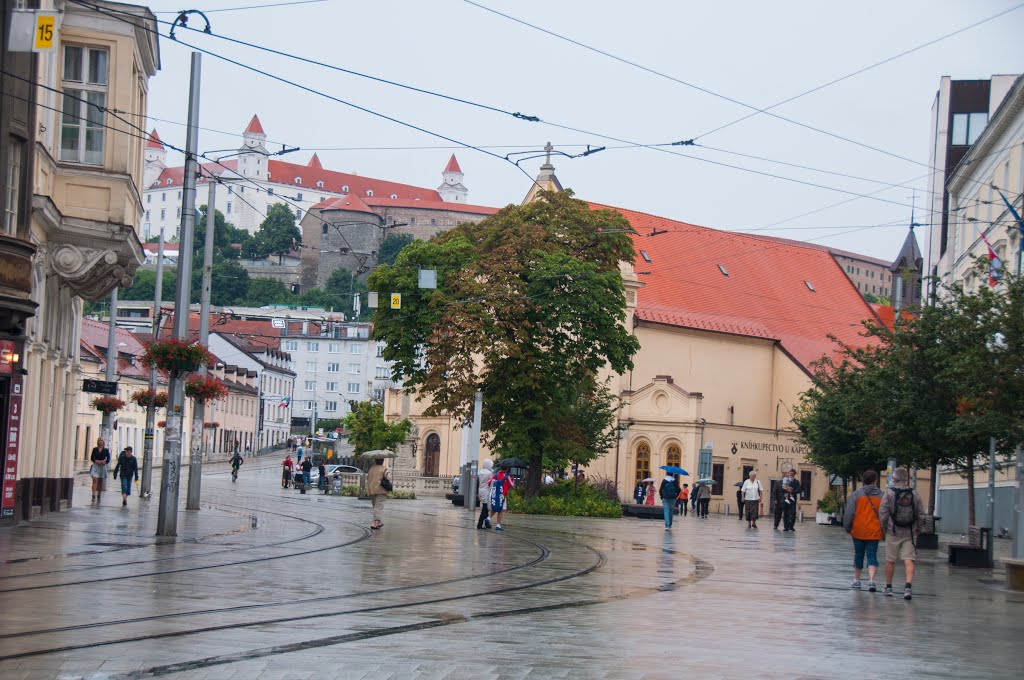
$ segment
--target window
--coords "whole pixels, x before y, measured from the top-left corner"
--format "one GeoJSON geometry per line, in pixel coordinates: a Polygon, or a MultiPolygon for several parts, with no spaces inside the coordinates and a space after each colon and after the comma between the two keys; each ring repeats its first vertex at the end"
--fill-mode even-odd
{"type": "Polygon", "coordinates": [[[301,201],[303,200],[303,194],[300,192],[298,192],[296,196],[296,200],[301,201]]]}
{"type": "Polygon", "coordinates": [[[334,401],[325,401],[325,411],[330,412],[337,412],[338,408],[338,402],[334,401]]]}
{"type": "Polygon", "coordinates": [[[810,281],[805,280],[804,282],[806,286],[811,292],[815,292],[815,289],[813,285],[810,281]]]}
{"type": "Polygon", "coordinates": [[[328,224],[326,223],[325,222],[322,226],[322,234],[325,234],[325,236],[328,232],[328,224]]]}
{"type": "Polygon", "coordinates": [[[306,341],[306,350],[310,352],[319,352],[319,342],[311,341],[306,341]]]}
{"type": "Polygon", "coordinates": [[[166,218],[166,209],[162,208],[160,212],[160,218],[163,222],[166,218]]]}
{"type": "Polygon", "coordinates": [[[360,364],[356,363],[348,363],[348,373],[354,375],[359,375],[361,372],[361,368],[360,364]]]}
{"type": "Polygon", "coordinates": [[[25,144],[13,138],[9,138],[10,143],[8,160],[5,175],[3,222],[3,233],[9,235],[16,235],[18,229],[21,187],[23,180],[25,160],[25,144]]]}
{"type": "Polygon", "coordinates": [[[811,498],[812,475],[813,475],[812,471],[806,470],[802,470],[800,473],[800,500],[805,501],[809,501],[811,498]]]}
{"type": "Polygon", "coordinates": [[[718,267],[723,276],[728,277],[729,277],[729,274],[724,265],[718,263],[718,267]]]}
{"type": "Polygon", "coordinates": [[[723,495],[724,475],[724,463],[713,463],[712,468],[712,478],[714,482],[711,490],[713,495],[723,495]]]}
{"type": "Polygon", "coordinates": [[[297,209],[296,212],[296,220],[301,220],[302,216],[302,211],[301,209],[297,209]]]}
{"type": "Polygon", "coordinates": [[[307,373],[316,373],[318,368],[316,362],[306,362],[306,369],[307,373]]]}
{"type": "Polygon", "coordinates": [[[398,198],[397,194],[390,194],[390,198],[392,199],[396,199],[398,198]]]}
{"type": "Polygon", "coordinates": [[[331,373],[340,373],[340,363],[328,363],[327,366],[326,372],[331,373]]]}
{"type": "Polygon", "coordinates": [[[636,452],[635,471],[635,484],[650,476],[650,448],[647,443],[643,442],[638,445],[636,452]]]}
{"type": "Polygon", "coordinates": [[[181,217],[181,208],[177,208],[176,211],[176,219],[180,219],[181,217]]]}
{"type": "Polygon", "coordinates": [[[646,263],[652,263],[652,261],[649,255],[646,250],[640,250],[640,253],[642,257],[646,263]]]}
{"type": "MultiPolygon", "coordinates": [[[[322,181],[316,181],[316,186],[319,188],[323,188],[324,186],[324,182],[322,181]]],[[[323,200],[322,198],[321,201],[323,200]]]]}
{"type": "Polygon", "coordinates": [[[741,481],[746,481],[749,477],[749,473],[755,469],[753,465],[743,465],[742,470],[741,481]]]}
{"type": "Polygon", "coordinates": [[[366,196],[369,197],[373,197],[373,195],[374,195],[372,190],[367,190],[366,192],[366,196]]]}
{"type": "Polygon", "coordinates": [[[668,448],[666,454],[666,465],[681,467],[681,448],[676,444],[671,444],[668,448]]]}
{"type": "Polygon", "coordinates": [[[309,411],[313,411],[315,408],[315,401],[310,400],[305,402],[305,410],[309,411]]]}
{"type": "Polygon", "coordinates": [[[416,224],[416,217],[410,217],[409,220],[409,224],[413,226],[417,225],[416,224]]]}
{"type": "Polygon", "coordinates": [[[355,383],[349,382],[351,383],[347,383],[347,392],[351,394],[358,394],[360,390],[360,383],[355,383]]]}
{"type": "Polygon", "coordinates": [[[162,192],[161,197],[161,202],[166,202],[166,192],[162,192]]]}
{"type": "Polygon", "coordinates": [[[97,165],[103,165],[105,134],[105,113],[108,66],[108,54],[106,50],[65,44],[62,88],[63,96],[61,126],[60,160],[97,165]]]}
{"type": "Polygon", "coordinates": [[[182,199],[182,191],[178,191],[177,194],[177,199],[180,200],[182,199]]]}
{"type": "Polygon", "coordinates": [[[431,226],[436,226],[437,224],[437,220],[432,218],[430,221],[431,226]]]}
{"type": "Polygon", "coordinates": [[[311,392],[316,391],[316,381],[305,381],[304,385],[306,390],[311,392]]]}
{"type": "Polygon", "coordinates": [[[391,372],[389,367],[383,366],[378,366],[375,370],[375,375],[376,379],[383,380],[391,380],[391,372]]]}
{"type": "Polygon", "coordinates": [[[232,210],[233,206],[232,207],[232,202],[228,201],[226,205],[226,213],[228,214],[232,214],[232,210]]]}
{"type": "Polygon", "coordinates": [[[343,185],[341,188],[341,193],[346,194],[350,193],[349,192],[349,188],[347,185],[343,185]]]}
{"type": "Polygon", "coordinates": [[[152,194],[147,194],[146,198],[147,200],[147,204],[151,204],[152,202],[152,194]]]}
{"type": "Polygon", "coordinates": [[[986,127],[988,120],[988,116],[987,112],[978,112],[974,113],[959,113],[953,115],[953,123],[951,131],[950,141],[951,145],[958,146],[964,146],[973,145],[986,127]]]}
{"type": "Polygon", "coordinates": [[[295,177],[294,179],[294,183],[297,185],[301,185],[302,184],[302,180],[301,177],[295,177]]]}
{"type": "Polygon", "coordinates": [[[328,353],[334,354],[335,353],[340,353],[340,343],[329,343],[328,348],[328,353]]]}
{"type": "Polygon", "coordinates": [[[289,340],[284,342],[284,351],[298,351],[298,341],[293,340],[289,340]]]}
{"type": "Polygon", "coordinates": [[[379,359],[379,357],[383,357],[383,353],[386,346],[382,344],[378,344],[376,350],[376,355],[379,359]]]}
{"type": "Polygon", "coordinates": [[[147,222],[150,220],[150,211],[148,210],[146,211],[145,212],[145,218],[147,222]]]}
{"type": "Polygon", "coordinates": [[[349,354],[356,355],[363,354],[364,349],[364,345],[360,343],[354,343],[349,345],[349,354]]]}
{"type": "Polygon", "coordinates": [[[338,382],[326,382],[326,392],[338,392],[338,382]]]}

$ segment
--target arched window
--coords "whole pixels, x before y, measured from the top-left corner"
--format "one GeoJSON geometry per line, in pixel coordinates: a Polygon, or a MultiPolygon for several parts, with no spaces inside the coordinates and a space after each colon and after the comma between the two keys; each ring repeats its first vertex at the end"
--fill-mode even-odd
{"type": "Polygon", "coordinates": [[[636,451],[635,474],[635,483],[639,483],[642,480],[650,476],[650,458],[651,454],[650,447],[646,442],[642,442],[637,447],[636,451]]]}
{"type": "Polygon", "coordinates": [[[676,444],[672,444],[667,448],[666,459],[666,465],[681,467],[681,448],[676,444]]]}

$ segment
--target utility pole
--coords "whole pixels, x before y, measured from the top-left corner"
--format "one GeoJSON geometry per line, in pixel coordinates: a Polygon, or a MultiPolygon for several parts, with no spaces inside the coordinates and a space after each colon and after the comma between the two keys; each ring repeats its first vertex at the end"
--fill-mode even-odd
{"type": "Polygon", "coordinates": [[[1016,485],[1014,492],[1013,544],[1012,549],[1012,558],[1016,560],[1024,560],[1024,447],[1017,445],[1015,452],[1016,485]]]}
{"type": "MultiPolygon", "coordinates": [[[[143,456],[143,465],[140,488],[140,497],[146,499],[151,498],[152,472],[155,443],[155,407],[152,402],[147,406],[143,456]]],[[[164,228],[160,227],[158,242],[158,258],[155,282],[154,302],[152,320],[152,337],[154,341],[159,340],[161,325],[162,285],[164,250],[164,228]]],[[[149,382],[149,389],[155,393],[158,385],[158,371],[153,365],[150,369],[149,382]]]]}
{"type": "MultiPolygon", "coordinates": [[[[105,380],[111,382],[115,380],[117,363],[116,320],[118,300],[118,290],[116,286],[111,292],[108,332],[106,365],[105,372],[105,380]]],[[[113,424],[115,417],[115,412],[104,411],[102,419],[101,433],[109,449],[115,448],[113,440],[114,436],[113,424]]]]}
{"type": "MultiPolygon", "coordinates": [[[[201,53],[192,52],[191,69],[182,210],[174,319],[174,337],[184,342],[188,332],[193,234],[195,207],[201,67],[201,53]]],[[[175,372],[171,377],[168,392],[167,420],[157,527],[157,536],[176,536],[184,407],[184,383],[180,372],[175,372]]]]}
{"type": "MultiPolygon", "coordinates": [[[[208,181],[208,196],[200,308],[199,342],[204,345],[209,345],[209,318],[211,298],[212,274],[212,260],[214,241],[215,219],[216,180],[212,175],[208,181]]],[[[202,465],[203,461],[203,427],[205,416],[205,402],[196,400],[193,410],[192,435],[190,442],[190,462],[186,506],[188,510],[200,510],[202,465]]],[[[208,371],[205,365],[200,367],[199,375],[205,377],[208,371]]]]}

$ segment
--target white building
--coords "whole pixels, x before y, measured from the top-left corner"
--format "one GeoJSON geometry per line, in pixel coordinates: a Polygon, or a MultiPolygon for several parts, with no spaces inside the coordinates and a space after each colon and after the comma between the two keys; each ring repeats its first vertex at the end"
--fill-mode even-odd
{"type": "MultiPolygon", "coordinates": [[[[206,178],[213,174],[228,185],[217,187],[216,206],[232,224],[253,234],[263,221],[270,205],[284,202],[296,215],[296,225],[310,207],[336,197],[355,195],[372,207],[386,208],[393,205],[419,201],[435,206],[444,203],[467,203],[468,191],[463,183],[464,175],[453,155],[442,173],[442,182],[436,190],[324,169],[315,152],[305,165],[270,158],[265,144],[267,137],[258,118],[255,114],[242,134],[243,144],[238,153],[219,163],[202,163],[203,175],[200,179],[197,194],[197,206],[206,204],[208,197],[206,178]]],[[[176,240],[180,224],[181,196],[183,188],[184,166],[168,167],[166,161],[167,151],[157,132],[153,129],[146,144],[143,201],[142,240],[148,239],[164,227],[167,240],[176,240]]]]}

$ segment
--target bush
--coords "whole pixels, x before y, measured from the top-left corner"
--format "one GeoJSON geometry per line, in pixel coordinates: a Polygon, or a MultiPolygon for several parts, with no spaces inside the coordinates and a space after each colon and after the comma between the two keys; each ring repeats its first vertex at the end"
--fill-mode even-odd
{"type": "Polygon", "coordinates": [[[570,481],[563,481],[542,487],[538,497],[533,499],[526,499],[522,489],[513,489],[508,498],[508,508],[510,512],[524,514],[617,518],[622,516],[622,508],[618,498],[609,498],[607,486],[604,482],[598,482],[595,486],[585,482],[577,485],[570,481]]]}
{"type": "Polygon", "coordinates": [[[399,500],[415,500],[416,498],[415,492],[411,491],[395,490],[388,494],[388,499],[399,500]]]}
{"type": "Polygon", "coordinates": [[[341,495],[344,496],[358,497],[359,493],[359,487],[356,485],[347,485],[343,486],[341,495]]]}
{"type": "Polygon", "coordinates": [[[840,505],[840,495],[838,489],[832,488],[817,501],[817,511],[824,513],[834,513],[838,512],[840,505]]]}

